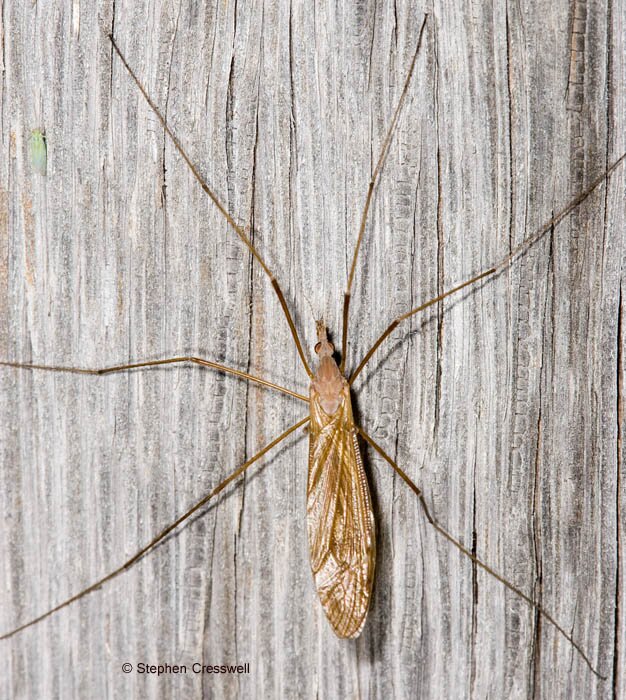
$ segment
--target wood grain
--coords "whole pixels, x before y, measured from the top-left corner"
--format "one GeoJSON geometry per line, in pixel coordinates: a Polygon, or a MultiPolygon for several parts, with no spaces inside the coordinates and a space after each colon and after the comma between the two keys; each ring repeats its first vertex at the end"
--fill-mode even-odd
{"type": "MultiPolygon", "coordinates": [[[[626,150],[626,5],[601,0],[506,3],[230,2],[3,0],[0,13],[0,359],[93,367],[193,352],[307,393],[307,382],[271,286],[190,175],[112,52],[106,34],[111,32],[212,187],[245,226],[280,280],[309,354],[315,343],[315,319],[322,315],[338,342],[342,295],[369,177],[411,58],[424,11],[431,13],[424,46],[374,202],[354,290],[348,365],[353,367],[393,317],[497,262],[626,150]],[[31,171],[26,140],[32,128],[46,128],[48,177],[31,171]]],[[[377,520],[377,573],[368,623],[356,643],[335,639],[316,597],[308,561],[305,515],[307,442],[302,432],[132,570],[72,607],[1,645],[0,696],[10,698],[315,698],[606,698],[626,696],[625,506],[624,377],[625,174],[622,170],[508,271],[397,329],[360,379],[356,390],[357,419],[419,484],[439,521],[487,562],[539,600],[579,641],[609,680],[599,681],[548,624],[447,545],[426,523],[416,498],[371,451],[365,449],[377,520]],[[250,663],[249,675],[192,674],[193,664],[250,663]],[[187,664],[188,674],[138,674],[139,664],[187,664]]],[[[0,369],[0,569],[0,632],[48,609],[117,566],[251,455],[304,413],[298,402],[203,368],[169,367],[98,378],[0,369]]]]}

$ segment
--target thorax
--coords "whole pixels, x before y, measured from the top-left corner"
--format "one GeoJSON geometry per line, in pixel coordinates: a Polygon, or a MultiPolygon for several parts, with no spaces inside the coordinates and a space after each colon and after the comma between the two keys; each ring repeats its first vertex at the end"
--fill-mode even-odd
{"type": "Polygon", "coordinates": [[[314,392],[319,396],[319,401],[324,412],[331,416],[335,414],[344,399],[345,391],[348,387],[347,381],[340,371],[334,359],[330,356],[322,356],[320,362],[311,384],[311,396],[314,392]]]}

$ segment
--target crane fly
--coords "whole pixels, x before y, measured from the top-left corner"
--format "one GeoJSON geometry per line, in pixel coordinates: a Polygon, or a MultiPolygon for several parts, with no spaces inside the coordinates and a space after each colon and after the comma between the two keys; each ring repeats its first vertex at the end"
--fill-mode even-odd
{"type": "Polygon", "coordinates": [[[374,575],[375,557],[374,517],[368,485],[361,458],[352,410],[349,385],[333,358],[334,347],[328,340],[324,322],[317,323],[318,341],[315,350],[320,359],[317,371],[311,383],[310,406],[310,449],[307,494],[307,520],[311,565],[318,593],[325,612],[336,634],[343,638],[356,638],[362,630],[368,610],[374,575]]]}
{"type": "Polygon", "coordinates": [[[625,153],[582,192],[495,265],[395,318],[372,345],[352,372],[346,373],[350,301],[357,260],[375,187],[385,160],[418,57],[427,21],[424,17],[416,49],[369,184],[344,298],[341,356],[339,365],[334,358],[335,351],[323,319],[317,322],[318,343],[314,349],[319,359],[316,370],[311,369],[284,294],[273,273],[253,244],[247,231],[239,225],[204,179],[118,47],[113,36],[109,37],[115,52],[197,181],[268,278],[280,304],[302,364],[310,380],[309,397],[268,380],[204,358],[187,355],[94,369],[2,361],[1,365],[14,368],[101,375],[134,369],[184,363],[199,365],[261,385],[309,404],[309,414],[283,432],[246,461],[203,498],[163,530],[119,567],[51,609],[3,634],[1,639],[6,639],[43,620],[99,588],[127,570],[261,458],[299,428],[309,426],[309,464],[307,488],[307,524],[311,565],[315,584],[324,611],[335,633],[342,638],[356,638],[366,623],[374,578],[376,544],[373,508],[360,452],[359,437],[382,457],[416,495],[428,521],[440,535],[481,568],[530,605],[570,643],[595,675],[602,677],[578,643],[539,603],[478,558],[432,517],[420,490],[413,481],[373,438],[354,421],[350,393],[352,385],[381,345],[400,324],[422,311],[484,280],[495,277],[581,204],[589,195],[606,182],[608,177],[624,161],[625,153]]]}

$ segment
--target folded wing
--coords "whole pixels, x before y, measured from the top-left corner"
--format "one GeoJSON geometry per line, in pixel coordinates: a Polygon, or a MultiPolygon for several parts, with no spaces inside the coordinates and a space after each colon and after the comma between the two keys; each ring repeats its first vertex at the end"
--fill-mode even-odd
{"type": "Polygon", "coordinates": [[[336,634],[343,638],[357,638],[363,627],[369,606],[375,565],[375,542],[374,521],[369,490],[360,454],[352,413],[349,390],[346,386],[337,410],[332,416],[325,413],[314,390],[311,394],[311,411],[309,469],[307,493],[307,521],[312,571],[323,608],[336,634]]]}

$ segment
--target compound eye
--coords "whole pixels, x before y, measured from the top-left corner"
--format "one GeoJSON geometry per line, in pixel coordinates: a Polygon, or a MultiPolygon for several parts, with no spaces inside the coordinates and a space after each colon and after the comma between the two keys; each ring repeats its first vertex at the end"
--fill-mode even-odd
{"type": "Polygon", "coordinates": [[[335,348],[333,343],[329,341],[328,340],[328,344],[330,348],[332,354],[333,353],[335,352],[335,348]]]}
{"type": "Polygon", "coordinates": [[[319,353],[321,349],[321,342],[319,342],[315,345],[314,350],[317,355],[319,353]]]}

